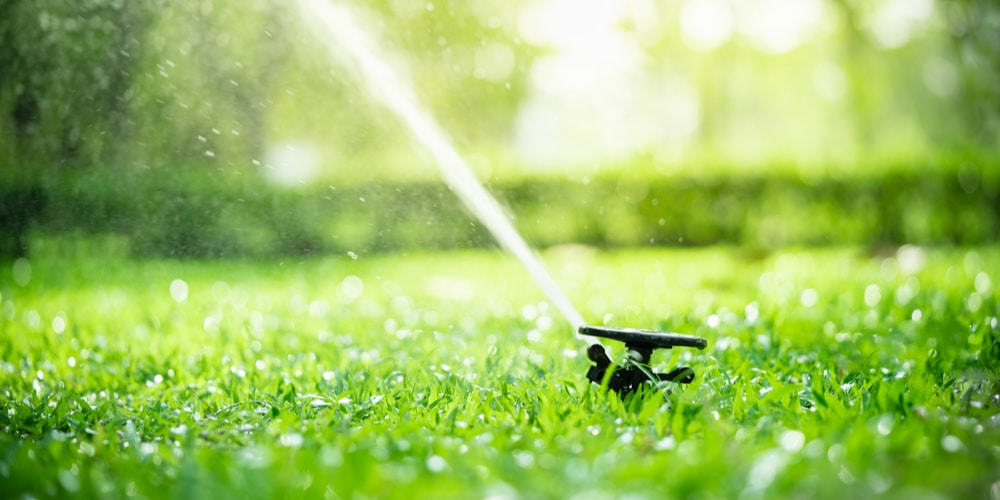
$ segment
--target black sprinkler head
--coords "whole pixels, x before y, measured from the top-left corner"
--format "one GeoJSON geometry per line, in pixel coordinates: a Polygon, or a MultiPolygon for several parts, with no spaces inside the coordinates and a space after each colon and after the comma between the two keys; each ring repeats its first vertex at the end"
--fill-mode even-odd
{"type": "Polygon", "coordinates": [[[588,357],[594,364],[588,369],[587,377],[591,382],[602,384],[610,367],[612,371],[607,386],[623,398],[646,382],[670,381],[680,383],[691,383],[694,378],[694,371],[688,367],[679,367],[667,373],[653,373],[649,367],[652,351],[657,348],[688,347],[703,349],[708,345],[704,338],[681,334],[628,328],[589,326],[583,325],[578,330],[581,335],[605,338],[623,342],[628,352],[628,357],[622,367],[611,362],[603,346],[599,344],[591,345],[588,349],[588,357]]]}

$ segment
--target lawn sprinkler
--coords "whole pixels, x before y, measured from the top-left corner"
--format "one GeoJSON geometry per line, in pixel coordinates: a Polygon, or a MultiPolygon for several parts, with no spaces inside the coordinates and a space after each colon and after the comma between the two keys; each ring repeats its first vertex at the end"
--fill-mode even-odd
{"type": "Polygon", "coordinates": [[[663,381],[690,384],[694,378],[694,371],[689,367],[683,366],[666,373],[654,373],[649,366],[653,350],[658,348],[689,347],[704,349],[707,345],[706,339],[694,336],[631,328],[589,326],[583,325],[578,330],[581,335],[604,338],[623,342],[627,350],[627,357],[622,367],[611,362],[602,344],[593,344],[588,349],[588,357],[594,364],[588,370],[586,375],[589,380],[597,384],[603,384],[610,368],[611,373],[608,379],[608,388],[612,389],[622,398],[639,388],[645,382],[657,383],[663,381]]]}

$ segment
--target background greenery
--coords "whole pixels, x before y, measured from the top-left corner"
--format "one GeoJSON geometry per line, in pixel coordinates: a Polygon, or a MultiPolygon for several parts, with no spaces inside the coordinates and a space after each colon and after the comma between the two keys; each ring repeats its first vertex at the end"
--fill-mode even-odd
{"type": "MultiPolygon", "coordinates": [[[[873,2],[813,0],[782,10],[779,1],[692,0],[678,3],[625,2],[610,11],[599,4],[481,2],[367,2],[358,8],[366,28],[380,38],[480,176],[488,181],[535,245],[581,242],[606,246],[732,243],[771,248],[791,244],[854,243],[971,243],[996,240],[1000,9],[989,1],[873,2]],[[575,32],[558,33],[561,25],[590,32],[599,43],[580,49],[575,32]],[[774,40],[761,34],[760,20],[776,23],[770,32],[788,35],[774,40]],[[698,14],[721,10],[712,25],[700,26],[698,14]],[[636,60],[632,66],[601,66],[609,59],[636,60]],[[587,63],[574,66],[585,48],[587,63]]],[[[0,230],[3,254],[24,254],[30,234],[110,232],[129,239],[136,254],[238,255],[385,250],[490,244],[444,192],[433,168],[397,121],[375,102],[302,23],[295,6],[269,2],[118,2],[106,0],[18,2],[0,1],[0,230]]]]}

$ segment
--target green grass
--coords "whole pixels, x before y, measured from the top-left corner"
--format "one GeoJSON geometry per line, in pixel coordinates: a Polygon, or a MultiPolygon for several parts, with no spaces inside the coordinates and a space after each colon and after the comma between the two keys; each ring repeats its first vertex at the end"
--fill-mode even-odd
{"type": "Polygon", "coordinates": [[[706,351],[676,350],[653,355],[658,369],[684,362],[698,372],[694,383],[624,401],[586,382],[583,346],[511,259],[489,251],[265,262],[129,260],[93,255],[35,257],[29,264],[5,262],[0,280],[0,497],[178,497],[467,498],[472,497],[791,498],[986,498],[1000,488],[1000,409],[997,378],[1000,342],[995,284],[1000,280],[1000,249],[905,249],[875,253],[852,249],[753,254],[738,250],[636,250],[608,253],[563,246],[545,254],[554,274],[589,320],[625,326],[666,328],[708,338],[706,351]]]}

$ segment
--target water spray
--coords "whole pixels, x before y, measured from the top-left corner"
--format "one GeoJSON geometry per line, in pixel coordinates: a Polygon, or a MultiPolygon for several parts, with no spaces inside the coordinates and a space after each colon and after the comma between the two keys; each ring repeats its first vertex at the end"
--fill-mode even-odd
{"type": "Polygon", "coordinates": [[[348,67],[357,70],[359,78],[382,103],[400,117],[420,144],[430,153],[443,178],[465,205],[484,225],[502,246],[519,260],[540,288],[570,324],[579,338],[589,344],[588,357],[594,364],[587,373],[588,379],[600,384],[605,383],[622,396],[631,392],[647,381],[691,382],[693,374],[690,368],[682,367],[665,374],[652,373],[649,368],[651,352],[657,348],[671,348],[676,346],[705,348],[705,339],[683,335],[645,330],[587,326],[583,318],[551,276],[539,257],[522,238],[498,202],[483,186],[437,122],[420,104],[412,90],[413,85],[385,62],[384,53],[370,36],[360,28],[353,14],[345,7],[332,5],[326,0],[298,0],[305,18],[311,21],[332,56],[342,58],[348,67]],[[614,365],[596,336],[624,342],[629,356],[623,366],[614,365]]]}

